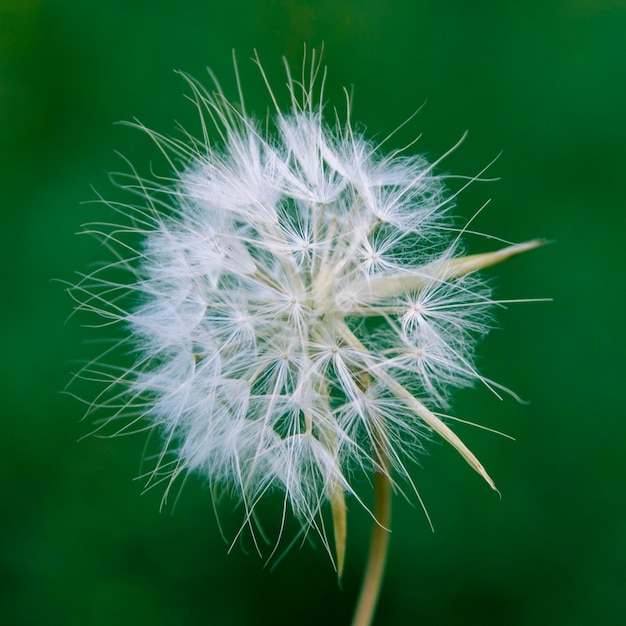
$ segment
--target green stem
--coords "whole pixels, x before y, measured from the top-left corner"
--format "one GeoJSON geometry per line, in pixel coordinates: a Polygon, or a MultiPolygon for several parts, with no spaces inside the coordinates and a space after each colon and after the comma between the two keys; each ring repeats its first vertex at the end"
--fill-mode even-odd
{"type": "Polygon", "coordinates": [[[367,566],[353,620],[352,626],[371,626],[374,614],[382,583],[389,540],[391,513],[392,489],[389,475],[384,471],[377,471],[374,477],[375,500],[374,511],[375,519],[373,523],[367,566]]]}

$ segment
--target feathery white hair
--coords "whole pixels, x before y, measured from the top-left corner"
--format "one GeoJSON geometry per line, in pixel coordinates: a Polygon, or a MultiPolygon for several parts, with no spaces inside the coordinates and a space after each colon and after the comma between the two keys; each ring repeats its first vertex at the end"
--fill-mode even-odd
{"type": "Polygon", "coordinates": [[[493,303],[488,286],[474,271],[537,244],[522,244],[484,255],[461,256],[460,231],[454,228],[448,212],[456,196],[447,196],[443,178],[425,158],[397,151],[386,156],[337,114],[329,125],[323,114],[324,72],[314,55],[300,81],[288,74],[289,111],[282,113],[268,84],[276,110],[271,128],[249,117],[243,104],[231,105],[216,82],[212,93],[187,76],[202,121],[202,137],[167,138],[135,123],[159,145],[173,172],[172,179],[147,180],[134,172],[125,186],[140,197],[138,204],[109,205],[131,219],[126,227],[92,228],[118,251],[118,261],[83,277],[73,290],[80,307],[126,327],[136,360],[129,370],[105,369],[106,356],[82,371],[102,374],[108,385],[90,408],[108,410],[108,421],[126,420],[120,432],[146,422],[161,432],[164,442],[149,481],[173,480],[183,472],[196,471],[206,477],[216,492],[226,491],[244,502],[247,522],[262,495],[279,489],[304,528],[315,527],[324,536],[319,510],[338,493],[353,494],[354,472],[381,472],[411,480],[406,467],[433,432],[444,438],[493,486],[481,464],[442,420],[450,390],[480,381],[495,387],[478,373],[471,358],[476,340],[488,330],[493,303]],[[110,269],[130,272],[131,281],[109,277],[110,269]],[[128,233],[143,237],[139,248],[122,239],[128,233]]]}

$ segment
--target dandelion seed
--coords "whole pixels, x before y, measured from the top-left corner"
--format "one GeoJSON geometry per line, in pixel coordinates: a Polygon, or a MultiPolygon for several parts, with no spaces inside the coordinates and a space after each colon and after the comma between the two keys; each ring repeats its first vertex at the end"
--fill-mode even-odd
{"type": "Polygon", "coordinates": [[[83,375],[99,374],[108,384],[91,408],[110,412],[110,421],[127,420],[121,430],[146,421],[159,431],[165,444],[149,477],[149,485],[164,480],[169,484],[185,472],[196,472],[207,478],[215,493],[232,493],[244,504],[245,520],[251,524],[255,507],[267,492],[280,491],[306,533],[312,528],[321,535],[341,575],[345,551],[346,496],[356,497],[352,477],[360,471],[375,476],[377,495],[371,565],[355,624],[369,623],[382,574],[392,485],[411,480],[407,466],[433,433],[446,441],[493,487],[485,468],[436,412],[447,406],[451,389],[488,381],[479,374],[472,359],[476,340],[489,330],[493,302],[487,285],[475,271],[541,244],[535,241],[467,257],[451,224],[444,178],[422,156],[385,155],[346,121],[327,124],[322,106],[325,72],[314,55],[301,82],[288,75],[289,109],[284,113],[276,106],[273,131],[247,115],[243,103],[232,105],[218,86],[212,93],[187,76],[202,121],[202,138],[169,139],[135,123],[150,136],[170,161],[172,180],[147,180],[134,173],[124,186],[139,197],[138,203],[112,207],[130,219],[130,226],[96,228],[110,245],[119,247],[119,260],[107,269],[130,272],[130,281],[109,278],[105,267],[86,276],[71,290],[80,307],[125,326],[136,361],[128,371],[118,372],[97,361],[84,369],[83,375]],[[322,517],[325,505],[332,510],[335,549],[332,553],[322,517]],[[124,232],[143,237],[136,249],[123,239],[124,232]]]}

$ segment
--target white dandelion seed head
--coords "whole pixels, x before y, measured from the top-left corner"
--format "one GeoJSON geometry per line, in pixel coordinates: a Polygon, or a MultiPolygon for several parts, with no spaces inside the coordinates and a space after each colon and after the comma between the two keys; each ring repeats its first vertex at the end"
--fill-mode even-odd
{"type": "MultiPolygon", "coordinates": [[[[105,233],[107,242],[121,250],[112,269],[130,271],[131,281],[113,280],[101,269],[85,277],[73,290],[80,306],[125,326],[136,361],[128,371],[106,370],[107,390],[91,405],[132,426],[145,422],[159,431],[165,443],[150,479],[171,481],[188,470],[203,474],[218,494],[222,489],[243,501],[248,519],[263,494],[278,490],[305,527],[313,526],[336,485],[350,494],[355,471],[380,471],[408,478],[406,466],[433,431],[453,444],[478,471],[485,472],[435,412],[447,406],[450,390],[484,380],[476,370],[472,357],[475,341],[489,329],[492,302],[488,285],[460,261],[459,232],[453,228],[443,177],[422,156],[382,155],[380,148],[355,131],[349,119],[327,123],[322,106],[324,73],[314,59],[306,82],[288,77],[290,105],[286,112],[277,109],[272,129],[250,118],[242,104],[232,105],[218,88],[212,93],[188,78],[202,122],[202,138],[169,139],[141,126],[166,154],[173,172],[172,180],[147,180],[134,173],[126,187],[139,196],[139,202],[114,208],[129,217],[131,225],[105,233]],[[134,251],[120,239],[123,231],[141,235],[142,242],[134,251]]],[[[85,371],[106,371],[99,360],[85,371]]]]}

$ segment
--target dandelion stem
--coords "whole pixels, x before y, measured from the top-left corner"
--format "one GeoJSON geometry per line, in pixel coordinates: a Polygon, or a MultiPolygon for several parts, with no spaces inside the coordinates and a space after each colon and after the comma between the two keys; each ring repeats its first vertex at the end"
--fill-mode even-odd
{"type": "Polygon", "coordinates": [[[375,472],[374,480],[375,496],[374,513],[375,519],[373,523],[367,566],[353,620],[352,626],[370,626],[373,620],[375,609],[381,588],[387,554],[391,516],[392,489],[390,479],[387,470],[375,472]]]}

